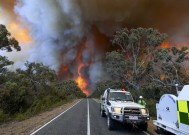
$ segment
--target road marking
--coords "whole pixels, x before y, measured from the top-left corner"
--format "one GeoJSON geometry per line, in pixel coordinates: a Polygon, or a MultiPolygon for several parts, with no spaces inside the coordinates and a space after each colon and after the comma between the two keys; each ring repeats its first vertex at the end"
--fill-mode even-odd
{"type": "Polygon", "coordinates": [[[41,127],[36,130],[32,133],[29,135],[33,135],[39,131],[46,126],[59,117],[66,112],[72,108],[80,102],[83,100],[81,100],[79,101],[66,110],[51,120],[41,127]]]}
{"type": "Polygon", "coordinates": [[[90,119],[89,106],[89,102],[87,98],[87,104],[88,112],[87,125],[87,135],[90,135],[90,119]]]}
{"type": "Polygon", "coordinates": [[[100,101],[101,100],[92,98],[92,101],[93,99],[96,103],[100,103],[100,101]]]}

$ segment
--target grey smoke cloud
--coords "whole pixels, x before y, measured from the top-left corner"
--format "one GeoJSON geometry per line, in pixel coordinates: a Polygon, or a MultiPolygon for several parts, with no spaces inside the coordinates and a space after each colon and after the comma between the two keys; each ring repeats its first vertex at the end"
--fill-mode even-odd
{"type": "MultiPolygon", "coordinates": [[[[79,12],[76,12],[76,10],[72,10],[75,8],[71,1],[65,1],[67,0],[61,1],[43,0],[37,1],[39,0],[20,0],[15,7],[15,9],[16,13],[20,16],[23,23],[26,23],[30,30],[30,33],[34,42],[35,46],[31,51],[32,52],[28,60],[42,62],[53,67],[54,69],[58,70],[59,67],[61,63],[59,61],[59,54],[60,54],[62,50],[66,49],[69,51],[64,55],[68,57],[70,54],[71,50],[76,44],[83,35],[83,31],[80,15],[79,17],[79,12]]],[[[69,58],[72,59],[74,58],[69,58]]]]}

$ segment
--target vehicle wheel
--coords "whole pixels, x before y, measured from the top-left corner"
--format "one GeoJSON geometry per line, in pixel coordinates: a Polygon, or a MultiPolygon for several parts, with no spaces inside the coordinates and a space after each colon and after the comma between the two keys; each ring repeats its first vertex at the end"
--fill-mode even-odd
{"type": "Polygon", "coordinates": [[[115,125],[114,123],[116,122],[111,118],[110,113],[107,117],[107,122],[108,128],[109,130],[113,130],[115,125]]]}
{"type": "Polygon", "coordinates": [[[143,131],[147,131],[148,125],[146,122],[145,124],[143,124],[139,125],[139,128],[143,131]]]}
{"type": "Polygon", "coordinates": [[[126,123],[124,124],[126,129],[133,129],[133,125],[126,123]]]}
{"type": "Polygon", "coordinates": [[[103,109],[102,110],[100,106],[100,112],[102,117],[105,117],[105,111],[103,109]]]}

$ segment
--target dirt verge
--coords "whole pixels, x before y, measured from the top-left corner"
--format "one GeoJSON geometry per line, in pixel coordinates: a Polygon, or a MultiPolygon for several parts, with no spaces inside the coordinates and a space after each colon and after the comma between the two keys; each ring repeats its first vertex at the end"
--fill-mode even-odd
{"type": "Polygon", "coordinates": [[[148,128],[147,132],[151,135],[158,135],[156,132],[156,126],[153,124],[153,120],[151,118],[148,122],[148,128]]]}

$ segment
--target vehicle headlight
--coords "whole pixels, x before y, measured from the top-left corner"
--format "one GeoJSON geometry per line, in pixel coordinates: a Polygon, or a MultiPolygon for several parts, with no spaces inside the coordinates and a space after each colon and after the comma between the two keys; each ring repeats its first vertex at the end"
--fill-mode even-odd
{"type": "Polygon", "coordinates": [[[121,112],[122,108],[120,107],[112,107],[112,111],[115,113],[121,114],[121,112]]]}
{"type": "Polygon", "coordinates": [[[148,115],[148,110],[144,108],[142,108],[141,110],[140,108],[142,115],[148,115]]]}

